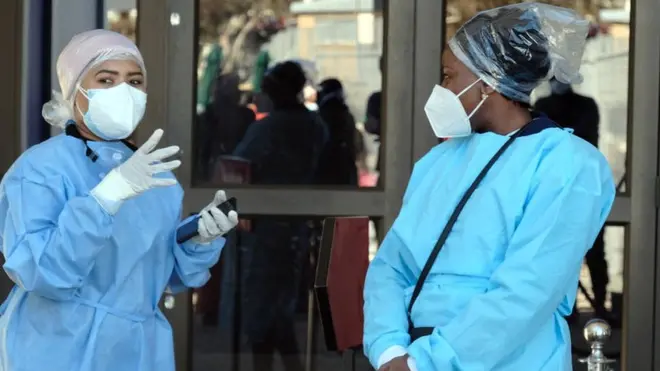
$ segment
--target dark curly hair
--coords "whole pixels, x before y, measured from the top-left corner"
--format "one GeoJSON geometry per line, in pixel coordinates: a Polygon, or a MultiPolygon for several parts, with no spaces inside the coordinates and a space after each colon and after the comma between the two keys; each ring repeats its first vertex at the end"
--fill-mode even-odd
{"type": "Polygon", "coordinates": [[[304,72],[301,66],[297,62],[288,61],[277,64],[267,71],[262,81],[261,88],[264,93],[268,96],[276,107],[286,106],[300,104],[299,96],[303,89],[307,80],[304,72]]]}

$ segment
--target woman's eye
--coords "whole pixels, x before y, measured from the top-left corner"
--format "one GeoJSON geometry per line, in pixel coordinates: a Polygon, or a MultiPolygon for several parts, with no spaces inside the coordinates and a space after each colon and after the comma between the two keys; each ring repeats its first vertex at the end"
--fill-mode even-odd
{"type": "Polygon", "coordinates": [[[142,84],[142,81],[140,80],[131,80],[130,83],[132,85],[138,86],[142,84]]]}
{"type": "Polygon", "coordinates": [[[113,80],[108,78],[102,78],[97,81],[102,84],[109,85],[113,84],[113,80]]]}

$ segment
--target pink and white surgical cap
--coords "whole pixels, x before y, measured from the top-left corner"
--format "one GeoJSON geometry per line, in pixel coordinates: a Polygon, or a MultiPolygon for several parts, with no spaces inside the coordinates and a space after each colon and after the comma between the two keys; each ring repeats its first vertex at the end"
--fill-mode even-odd
{"type": "Polygon", "coordinates": [[[137,62],[146,78],[146,71],[143,58],[136,45],[128,38],[118,33],[102,29],[97,29],[77,34],[64,48],[57,59],[56,70],[61,92],[53,91],[53,98],[43,106],[42,115],[46,121],[55,126],[63,128],[69,120],[74,119],[73,106],[77,89],[81,81],[89,70],[106,61],[131,59],[137,62]]]}

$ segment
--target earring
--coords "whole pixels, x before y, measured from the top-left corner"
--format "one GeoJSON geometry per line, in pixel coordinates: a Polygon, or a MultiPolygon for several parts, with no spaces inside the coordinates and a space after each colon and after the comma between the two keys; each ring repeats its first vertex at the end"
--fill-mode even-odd
{"type": "Polygon", "coordinates": [[[482,93],[481,98],[483,99],[481,100],[485,100],[487,99],[489,95],[486,93],[482,93]]]}

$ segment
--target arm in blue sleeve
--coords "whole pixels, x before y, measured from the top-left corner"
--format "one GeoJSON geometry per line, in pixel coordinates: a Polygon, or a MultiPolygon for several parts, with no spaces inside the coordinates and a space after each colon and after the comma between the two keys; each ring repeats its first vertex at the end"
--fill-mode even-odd
{"type": "Polygon", "coordinates": [[[578,169],[565,176],[545,176],[532,188],[520,222],[513,235],[503,261],[491,276],[491,290],[473,299],[461,314],[445,326],[437,327],[431,335],[420,338],[409,347],[408,351],[420,370],[490,370],[532,338],[536,329],[550,319],[562,301],[576,286],[580,268],[586,251],[591,247],[609,212],[614,199],[614,186],[608,169],[603,168],[594,170],[588,166],[578,169]]]}
{"type": "MultiPolygon", "coordinates": [[[[374,367],[378,368],[393,358],[405,354],[410,341],[404,291],[413,287],[416,279],[415,275],[402,256],[403,242],[392,228],[383,241],[374,259],[370,264],[365,283],[364,294],[364,313],[365,323],[363,344],[365,353],[374,367]]],[[[441,156],[447,145],[443,144],[435,147],[415,164],[412,174],[404,195],[403,201],[404,207],[407,201],[415,192],[421,181],[441,156]]]]}
{"type": "Polygon", "coordinates": [[[64,180],[60,176],[47,178],[42,182],[36,182],[20,177],[9,177],[4,180],[5,195],[2,204],[4,215],[0,216],[3,237],[2,252],[5,258],[4,270],[13,281],[23,289],[56,300],[65,300],[72,297],[77,289],[83,285],[94,265],[96,256],[105,247],[109,245],[112,233],[112,219],[91,195],[67,198],[64,180]]]}
{"type": "MultiPolygon", "coordinates": [[[[363,344],[365,353],[376,370],[393,358],[405,354],[405,350],[411,342],[408,331],[407,309],[405,303],[405,290],[413,286],[415,281],[415,276],[402,258],[403,242],[392,228],[383,241],[374,259],[370,264],[366,278],[364,292],[364,313],[365,323],[363,344]]],[[[437,146],[416,163],[410,180],[403,198],[404,207],[408,199],[416,190],[421,178],[427,173],[441,152],[441,147],[437,146]]]]}
{"type": "MultiPolygon", "coordinates": [[[[173,250],[175,260],[174,273],[169,283],[169,288],[172,293],[176,293],[184,291],[188,288],[195,288],[203,286],[210,278],[210,268],[216,264],[219,260],[222,249],[226,242],[225,238],[220,237],[208,244],[195,244],[192,239],[180,244],[176,242],[176,233],[173,233],[172,240],[174,245],[173,250]]],[[[180,225],[184,224],[195,216],[191,216],[183,221],[180,225]]]]}
{"type": "Polygon", "coordinates": [[[364,336],[363,340],[364,350],[371,364],[376,368],[380,367],[379,360],[390,348],[397,347],[407,348],[410,342],[408,330],[407,310],[405,304],[404,290],[411,286],[406,273],[407,269],[404,265],[400,255],[400,251],[402,243],[395,231],[390,230],[383,241],[373,261],[370,263],[366,278],[364,290],[364,336]]]}

